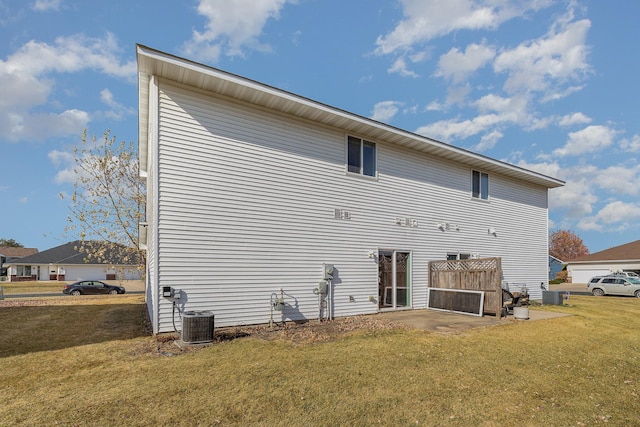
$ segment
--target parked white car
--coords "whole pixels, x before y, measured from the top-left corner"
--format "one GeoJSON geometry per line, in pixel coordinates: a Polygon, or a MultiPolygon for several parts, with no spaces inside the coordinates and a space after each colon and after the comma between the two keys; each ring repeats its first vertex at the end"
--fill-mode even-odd
{"type": "Polygon", "coordinates": [[[610,295],[619,295],[634,296],[640,298],[640,279],[634,277],[630,277],[618,275],[611,275],[607,276],[597,276],[590,279],[587,285],[587,290],[595,296],[610,295]]]}
{"type": "Polygon", "coordinates": [[[632,272],[620,271],[622,272],[618,272],[612,273],[612,275],[617,276],[632,277],[636,278],[640,278],[640,277],[637,273],[633,272],[632,272]]]}

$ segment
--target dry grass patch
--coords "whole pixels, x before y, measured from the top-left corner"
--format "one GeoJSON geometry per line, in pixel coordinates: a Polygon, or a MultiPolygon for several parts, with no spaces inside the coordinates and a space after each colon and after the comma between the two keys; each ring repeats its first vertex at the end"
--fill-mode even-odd
{"type": "Polygon", "coordinates": [[[29,281],[27,282],[0,282],[0,286],[3,288],[4,294],[8,295],[38,293],[61,293],[66,282],[52,281],[29,281]]]}
{"type": "Polygon", "coordinates": [[[0,344],[0,357],[4,357],[43,351],[48,351],[101,342],[107,342],[117,339],[126,339],[148,335],[146,317],[142,303],[143,296],[125,296],[116,296],[50,297],[45,299],[21,299],[0,301],[0,324],[5,325],[2,329],[2,344],[0,344]]]}
{"type": "MultiPolygon", "coordinates": [[[[573,316],[534,322],[507,322],[502,326],[444,335],[401,328],[387,322],[377,323],[375,316],[334,323],[330,328],[292,327],[271,331],[248,328],[249,337],[222,341],[206,348],[179,354],[179,350],[161,351],[172,347],[166,336],[161,339],[144,336],[145,326],[134,313],[145,312],[140,297],[96,298],[96,304],[80,304],[80,312],[69,311],[75,320],[91,318],[89,307],[102,326],[121,318],[120,333],[108,339],[101,327],[50,330],[50,350],[42,340],[39,350],[4,352],[0,364],[3,375],[3,392],[0,396],[0,425],[233,425],[296,426],[319,425],[487,425],[624,425],[640,425],[640,333],[640,300],[628,298],[573,297],[570,306],[548,308],[569,313],[573,316]],[[84,336],[76,345],[68,335],[84,336]]],[[[0,307],[0,320],[10,328],[18,325],[0,307]]]]}

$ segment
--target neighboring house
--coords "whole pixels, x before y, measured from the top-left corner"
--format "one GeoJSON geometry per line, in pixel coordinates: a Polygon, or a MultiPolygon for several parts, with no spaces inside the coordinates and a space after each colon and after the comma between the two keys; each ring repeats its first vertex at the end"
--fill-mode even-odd
{"type": "Polygon", "coordinates": [[[573,283],[587,283],[590,278],[594,276],[603,275],[624,271],[640,273],[640,240],[614,247],[598,252],[567,261],[568,280],[573,283]]]}
{"type": "Polygon", "coordinates": [[[140,170],[147,183],[146,223],[141,226],[141,243],[147,250],[147,303],[154,334],[180,328],[180,311],[212,310],[216,326],[269,323],[275,305],[275,321],[319,319],[325,309],[334,317],[427,307],[429,260],[500,257],[504,280],[518,290],[526,283],[533,297],[541,300],[541,285],[548,282],[548,189],[563,186],[562,181],[304,98],[254,81],[143,46],[138,46],[140,170]],[[334,266],[326,299],[322,295],[326,264],[334,266]]]}
{"type": "Polygon", "coordinates": [[[555,279],[557,274],[561,271],[562,271],[564,263],[559,259],[549,255],[549,280],[551,280],[555,279]]]}
{"type": "Polygon", "coordinates": [[[104,253],[104,258],[110,260],[109,264],[89,256],[83,250],[83,243],[79,241],[74,241],[40,252],[11,261],[6,263],[9,281],[15,282],[20,281],[62,281],[95,280],[140,279],[140,273],[137,265],[124,264],[121,262],[122,256],[118,251],[108,251],[104,253]]]}
{"type": "Polygon", "coordinates": [[[7,277],[7,268],[4,264],[39,252],[37,248],[10,247],[0,247],[0,277],[7,277]]]}

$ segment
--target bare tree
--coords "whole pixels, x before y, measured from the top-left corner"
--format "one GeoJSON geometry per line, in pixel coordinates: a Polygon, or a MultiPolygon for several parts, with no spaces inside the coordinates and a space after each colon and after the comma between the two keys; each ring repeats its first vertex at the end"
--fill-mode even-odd
{"type": "Polygon", "coordinates": [[[589,254],[589,250],[585,245],[580,237],[570,230],[556,230],[550,233],[549,244],[549,255],[553,256],[563,261],[571,260],[589,254]]]}
{"type": "Polygon", "coordinates": [[[139,176],[139,166],[136,147],[134,143],[117,142],[108,129],[100,140],[94,136],[88,140],[86,129],[82,136],[82,144],[73,150],[75,180],[73,193],[69,196],[60,193],[61,198],[70,198],[68,224],[64,231],[70,234],[78,236],[82,243],[80,250],[87,253],[86,262],[109,264],[115,256],[120,263],[143,266],[144,262],[144,253],[139,249],[138,223],[144,218],[145,192],[144,182],[139,176]]]}

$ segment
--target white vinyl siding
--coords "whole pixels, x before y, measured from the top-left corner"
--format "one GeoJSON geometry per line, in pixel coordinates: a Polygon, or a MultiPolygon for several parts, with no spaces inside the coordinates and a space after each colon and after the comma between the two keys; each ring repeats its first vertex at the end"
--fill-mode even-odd
{"type": "MultiPolygon", "coordinates": [[[[346,132],[216,98],[160,82],[158,144],[150,144],[150,160],[157,157],[158,171],[149,170],[149,176],[157,175],[157,187],[149,190],[156,199],[157,218],[149,217],[149,241],[157,240],[157,245],[149,245],[149,276],[160,308],[156,332],[172,330],[172,303],[157,295],[158,287],[171,286],[184,291],[178,306],[181,310],[213,310],[216,327],[269,322],[271,294],[283,288],[287,305],[284,321],[317,318],[317,297],[312,293],[322,276],[322,263],[331,263],[336,269],[333,312],[336,317],[378,312],[378,264],[368,254],[379,249],[411,251],[412,308],[426,308],[429,260],[444,259],[448,252],[477,253],[484,257],[501,256],[507,282],[537,284],[547,280],[547,189],[491,174],[491,203],[479,204],[469,198],[469,167],[375,140],[378,180],[354,179],[344,173],[346,132]],[[441,231],[436,225],[442,221],[458,225],[458,230],[441,231]],[[395,218],[414,218],[416,226],[397,225],[395,218]],[[336,208],[351,213],[348,220],[335,220],[336,208]],[[487,234],[490,226],[496,229],[496,235],[487,234]]],[[[534,296],[541,295],[538,288],[529,290],[534,296]]]]}

